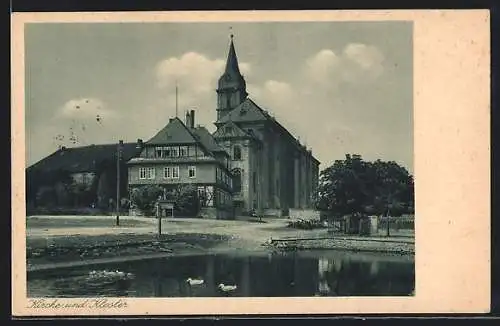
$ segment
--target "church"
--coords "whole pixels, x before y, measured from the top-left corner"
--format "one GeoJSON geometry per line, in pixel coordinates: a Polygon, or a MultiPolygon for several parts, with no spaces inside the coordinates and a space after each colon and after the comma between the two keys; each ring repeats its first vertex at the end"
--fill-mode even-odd
{"type": "Polygon", "coordinates": [[[239,215],[256,214],[266,216],[290,216],[292,211],[299,212],[313,209],[313,197],[318,184],[319,170],[319,162],[308,149],[271,115],[250,98],[246,88],[246,82],[240,71],[232,34],[225,69],[218,81],[216,110],[214,110],[216,131],[212,133],[195,123],[195,110],[188,111],[184,121],[176,117],[170,119],[167,125],[149,140],[141,144],[142,151],[138,156],[128,161],[128,183],[129,193],[136,187],[146,184],[159,184],[166,187],[182,184],[190,184],[197,187],[199,195],[204,199],[202,210],[202,215],[212,218],[232,218],[239,215]]]}

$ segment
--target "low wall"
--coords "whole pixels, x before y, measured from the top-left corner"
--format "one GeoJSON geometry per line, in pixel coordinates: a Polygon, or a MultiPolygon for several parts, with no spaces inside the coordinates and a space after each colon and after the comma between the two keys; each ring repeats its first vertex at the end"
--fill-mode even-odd
{"type": "Polygon", "coordinates": [[[311,220],[320,219],[320,212],[316,210],[310,209],[290,209],[289,212],[289,217],[292,219],[298,219],[311,220]]]}
{"type": "Polygon", "coordinates": [[[263,214],[264,216],[281,217],[282,215],[282,210],[280,209],[264,209],[263,214]]]}

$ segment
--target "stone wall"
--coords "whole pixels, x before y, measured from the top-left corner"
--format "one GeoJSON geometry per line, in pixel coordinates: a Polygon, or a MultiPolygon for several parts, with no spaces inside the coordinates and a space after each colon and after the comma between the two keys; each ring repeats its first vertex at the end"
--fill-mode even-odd
{"type": "Polygon", "coordinates": [[[316,210],[310,209],[293,209],[293,208],[289,210],[289,217],[292,219],[303,219],[307,220],[320,219],[320,212],[316,210]]]}

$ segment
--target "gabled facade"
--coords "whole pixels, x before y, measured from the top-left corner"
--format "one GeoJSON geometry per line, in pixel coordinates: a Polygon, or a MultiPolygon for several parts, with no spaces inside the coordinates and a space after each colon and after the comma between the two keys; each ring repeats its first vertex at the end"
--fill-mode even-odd
{"type": "Polygon", "coordinates": [[[211,218],[217,218],[224,219],[232,217],[231,178],[229,170],[229,156],[215,141],[210,133],[204,127],[194,127],[194,110],[186,114],[186,124],[178,118],[170,119],[169,123],[153,137],[145,143],[139,156],[130,160],[128,166],[129,194],[135,188],[150,184],[159,185],[165,189],[165,193],[177,186],[189,184],[196,188],[201,199],[202,209],[201,214],[211,218]]]}

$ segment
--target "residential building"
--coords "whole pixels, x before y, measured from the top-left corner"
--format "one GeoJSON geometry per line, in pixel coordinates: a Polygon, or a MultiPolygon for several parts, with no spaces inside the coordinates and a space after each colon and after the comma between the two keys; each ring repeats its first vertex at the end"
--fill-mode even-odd
{"type": "Polygon", "coordinates": [[[138,157],[132,158],[128,163],[129,194],[137,187],[154,184],[161,186],[164,190],[163,200],[166,200],[167,193],[182,185],[190,185],[196,188],[201,202],[201,216],[211,218],[225,219],[234,217],[232,206],[231,176],[229,170],[229,154],[217,144],[214,138],[206,128],[199,126],[195,126],[195,111],[192,110],[186,114],[186,123],[177,117],[170,119],[168,124],[149,140],[145,142],[142,150],[138,157]]]}

